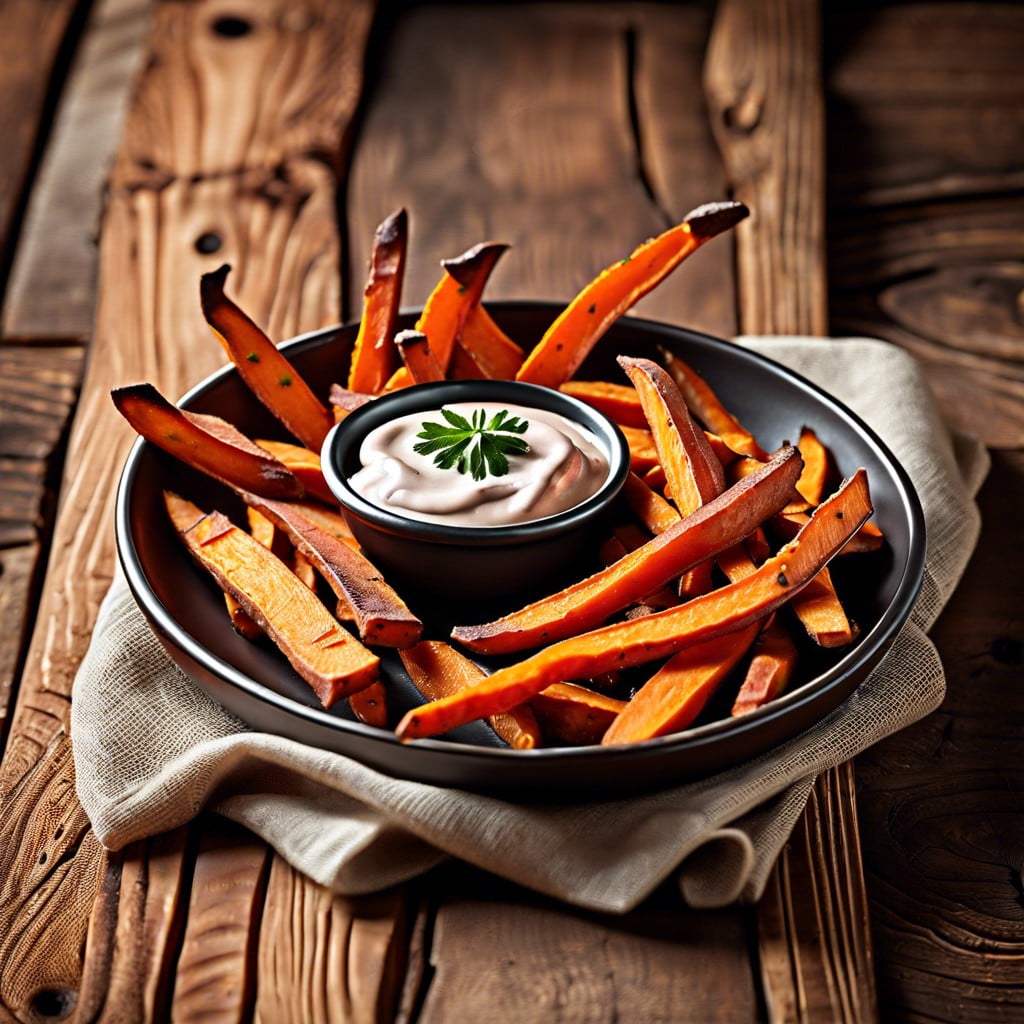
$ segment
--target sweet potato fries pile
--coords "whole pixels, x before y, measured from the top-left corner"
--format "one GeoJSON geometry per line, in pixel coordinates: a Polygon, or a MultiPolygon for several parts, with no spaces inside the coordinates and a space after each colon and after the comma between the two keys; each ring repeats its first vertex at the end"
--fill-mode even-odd
{"type": "Polygon", "coordinates": [[[233,489],[247,509],[244,525],[165,491],[167,514],[193,558],[221,587],[233,627],[251,639],[267,635],[327,707],[344,698],[360,721],[387,726],[387,695],[373,648],[399,648],[404,667],[428,703],[407,714],[396,728],[402,740],[435,735],[477,718],[485,720],[512,748],[527,749],[547,742],[624,744],[675,732],[694,722],[715,690],[735,679],[733,714],[746,713],[773,699],[792,681],[797,668],[797,629],[823,648],[850,644],[856,633],[832,585],[827,564],[840,550],[872,550],[881,545],[862,469],[827,495],[834,472],[829,453],[806,426],[797,443],[768,454],[693,370],[667,352],[662,362],[621,356],[622,382],[570,379],[611,324],[697,248],[747,215],[743,204],[728,202],[703,206],[599,275],[566,307],[528,354],[499,328],[481,301],[488,277],[507,246],[485,242],[448,261],[413,330],[396,331],[409,232],[405,210],[388,217],[377,229],[358,336],[326,406],[267,336],[225,293],[228,266],[201,278],[202,311],[248,387],[282,424],[294,442],[251,440],[222,419],[178,409],[147,383],[114,390],[115,405],[142,437],[233,489]],[[381,393],[434,380],[512,378],[563,390],[599,408],[620,425],[629,440],[633,472],[624,491],[629,519],[610,524],[600,554],[606,568],[490,622],[457,626],[449,639],[423,639],[423,625],[359,550],[322,476],[318,453],[331,424],[381,393]],[[449,640],[478,655],[520,656],[490,676],[449,640]],[[629,701],[605,693],[626,677],[636,684],[629,701]]]}

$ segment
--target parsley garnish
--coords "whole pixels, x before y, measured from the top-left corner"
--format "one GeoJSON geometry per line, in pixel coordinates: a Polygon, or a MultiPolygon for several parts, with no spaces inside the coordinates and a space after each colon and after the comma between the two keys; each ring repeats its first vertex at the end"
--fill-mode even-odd
{"type": "Polygon", "coordinates": [[[456,468],[461,475],[468,470],[476,481],[484,480],[488,473],[498,478],[509,472],[508,455],[526,454],[530,450],[529,445],[521,436],[528,428],[528,421],[510,415],[507,410],[498,411],[487,423],[486,411],[478,408],[468,419],[449,409],[442,408],[440,412],[448,424],[426,421],[421,424],[423,430],[416,436],[425,439],[414,446],[414,451],[423,455],[434,454],[434,464],[443,469],[456,468]]]}

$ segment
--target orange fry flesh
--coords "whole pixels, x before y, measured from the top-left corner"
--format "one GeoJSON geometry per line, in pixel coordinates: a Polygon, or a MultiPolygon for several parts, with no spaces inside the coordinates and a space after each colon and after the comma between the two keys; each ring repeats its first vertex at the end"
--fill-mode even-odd
{"type": "Polygon", "coordinates": [[[213,576],[222,589],[232,594],[249,617],[270,637],[296,670],[310,685],[326,709],[337,701],[377,680],[379,660],[341,626],[316,597],[286,565],[244,531],[234,526],[226,517],[216,511],[207,515],[180,497],[165,493],[165,500],[171,519],[194,559],[213,576]]]}
{"type": "Polygon", "coordinates": [[[308,559],[324,578],[337,597],[346,601],[353,614],[361,638],[368,643],[390,647],[405,647],[418,642],[424,626],[411,612],[399,596],[384,580],[379,570],[360,553],[320,528],[297,512],[291,504],[263,499],[253,495],[243,494],[244,501],[286,532],[297,550],[308,559]]]}
{"type": "Polygon", "coordinates": [[[682,572],[748,535],[772,506],[784,500],[800,471],[800,460],[795,448],[782,449],[761,474],[748,477],[603,571],[488,624],[456,627],[451,636],[472,650],[485,653],[507,653],[559,639],[599,625],[617,611],[649,595],[682,572]]]}
{"type": "Polygon", "coordinates": [[[502,669],[475,686],[406,713],[396,731],[403,741],[443,733],[463,723],[519,705],[552,683],[572,678],[587,678],[605,672],[668,657],[687,647],[742,629],[769,614],[796,594],[820,571],[871,513],[865,470],[858,470],[831,498],[821,504],[800,536],[748,577],[679,606],[637,620],[609,625],[556,643],[521,662],[502,669]]]}
{"type": "Polygon", "coordinates": [[[328,486],[322,472],[320,454],[304,447],[284,442],[260,439],[255,442],[276,458],[298,478],[307,494],[329,505],[337,505],[337,500],[328,486]]]}
{"type": "MultiPolygon", "coordinates": [[[[425,698],[432,700],[454,694],[487,678],[486,674],[477,665],[445,643],[434,641],[424,641],[400,652],[402,662],[413,683],[425,698]]],[[[542,737],[536,716],[529,706],[524,705],[487,717],[488,723],[498,736],[514,749],[532,749],[541,745],[542,737]]]]}
{"type": "Polygon", "coordinates": [[[378,394],[397,367],[397,355],[393,343],[400,302],[408,240],[408,219],[405,209],[400,209],[387,217],[376,229],[371,256],[369,276],[364,291],[363,311],[351,358],[347,387],[350,391],[378,394]]]}
{"type": "Polygon", "coordinates": [[[332,414],[315,396],[306,382],[266,335],[224,292],[224,284],[231,267],[225,264],[219,270],[202,275],[200,288],[202,311],[211,329],[221,342],[245,383],[260,401],[309,449],[318,452],[334,422],[332,414]]]}
{"type": "Polygon", "coordinates": [[[798,657],[797,648],[787,629],[779,619],[775,619],[763,629],[755,645],[755,653],[733,705],[731,712],[733,717],[745,714],[771,701],[785,689],[794,673],[798,657]]]}
{"type": "Polygon", "coordinates": [[[626,707],[609,728],[601,741],[604,746],[636,742],[679,731],[689,726],[702,711],[710,697],[748,651],[760,629],[756,622],[736,632],[724,635],[682,650],[676,654],[638,690],[626,707]]]}
{"type": "Polygon", "coordinates": [[[445,373],[433,353],[427,335],[419,331],[410,330],[400,332],[394,340],[405,368],[413,384],[421,384],[444,380],[445,373]]]}
{"type": "Polygon", "coordinates": [[[215,417],[180,410],[166,399],[150,383],[115,389],[110,393],[117,409],[142,437],[189,465],[223,482],[272,497],[295,498],[303,493],[302,484],[282,463],[265,450],[257,446],[228,423],[215,417]]]}
{"type": "Polygon", "coordinates": [[[571,378],[599,339],[617,319],[706,241],[742,220],[749,211],[740,203],[721,203],[691,211],[682,223],[641,244],[626,258],[604,270],[578,294],[555,320],[529,355],[517,375],[519,380],[555,388],[571,378]]]}

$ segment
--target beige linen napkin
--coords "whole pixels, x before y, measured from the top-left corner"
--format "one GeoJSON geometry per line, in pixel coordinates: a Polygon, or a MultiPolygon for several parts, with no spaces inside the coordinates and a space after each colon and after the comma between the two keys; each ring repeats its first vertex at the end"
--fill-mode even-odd
{"type": "Polygon", "coordinates": [[[110,848],[183,824],[205,806],[248,826],[303,872],[340,893],[375,891],[417,875],[453,855],[525,885],[583,907],[612,912],[627,912],[674,872],[689,904],[709,907],[758,898],[774,861],[800,813],[816,775],[935,709],[944,693],[944,673],[926,633],[956,585],[978,535],[979,521],[973,498],[987,470],[987,454],[977,441],[946,432],[913,359],[878,340],[741,339],[741,343],[776,359],[816,381],[860,413],[893,449],[919,488],[928,527],[927,571],[921,598],[886,659],[846,702],[812,729],[763,756],[702,781],[628,799],[553,806],[531,806],[387,777],[340,755],[251,730],[220,708],[173,666],[120,581],[104,602],[89,651],[75,680],[71,718],[79,797],[100,840],[110,848]]]}

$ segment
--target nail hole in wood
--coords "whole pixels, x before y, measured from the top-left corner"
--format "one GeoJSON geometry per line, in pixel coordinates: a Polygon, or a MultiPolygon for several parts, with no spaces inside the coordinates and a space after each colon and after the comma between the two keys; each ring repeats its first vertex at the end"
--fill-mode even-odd
{"type": "Polygon", "coordinates": [[[220,250],[223,244],[221,236],[215,232],[204,232],[195,240],[195,249],[201,254],[207,255],[215,253],[220,250]]]}
{"type": "Polygon", "coordinates": [[[223,16],[216,19],[212,24],[213,32],[225,38],[239,38],[248,34],[253,30],[250,22],[243,18],[231,16],[223,16]]]}
{"type": "Polygon", "coordinates": [[[45,865],[47,858],[47,854],[45,851],[40,854],[38,861],[39,865],[45,865]]]}
{"type": "Polygon", "coordinates": [[[77,1001],[77,992],[71,989],[61,988],[47,988],[37,992],[32,996],[31,1003],[32,1008],[39,1017],[50,1020],[62,1020],[67,1018],[72,1012],[77,1001]]]}
{"type": "Polygon", "coordinates": [[[63,826],[58,826],[54,833],[54,839],[59,841],[64,832],[63,826]]]}

